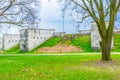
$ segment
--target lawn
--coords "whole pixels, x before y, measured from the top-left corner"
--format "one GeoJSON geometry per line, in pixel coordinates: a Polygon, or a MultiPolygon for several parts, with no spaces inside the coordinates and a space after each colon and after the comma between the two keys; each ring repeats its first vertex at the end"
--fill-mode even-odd
{"type": "Polygon", "coordinates": [[[114,54],[112,55],[113,61],[109,62],[104,62],[100,61],[101,55],[99,54],[82,54],[78,55],[62,56],[0,56],[0,80],[120,80],[120,54],[114,54]]]}
{"type": "Polygon", "coordinates": [[[91,47],[91,43],[90,36],[88,35],[86,36],[81,36],[76,38],[72,40],[71,44],[80,48],[84,51],[82,52],[93,52],[92,48],[91,47]]]}

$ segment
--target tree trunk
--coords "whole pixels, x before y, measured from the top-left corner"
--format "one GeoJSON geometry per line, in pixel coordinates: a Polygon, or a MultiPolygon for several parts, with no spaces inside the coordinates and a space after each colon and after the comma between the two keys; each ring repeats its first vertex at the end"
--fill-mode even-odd
{"type": "Polygon", "coordinates": [[[102,43],[101,44],[102,56],[102,60],[105,61],[111,61],[112,60],[111,57],[111,48],[112,38],[109,42],[107,39],[103,39],[102,43]]]}

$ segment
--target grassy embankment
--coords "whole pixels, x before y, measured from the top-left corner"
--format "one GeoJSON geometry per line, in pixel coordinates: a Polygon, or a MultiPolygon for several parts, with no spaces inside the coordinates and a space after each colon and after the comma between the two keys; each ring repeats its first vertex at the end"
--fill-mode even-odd
{"type": "MultiPolygon", "coordinates": [[[[65,37],[54,37],[48,40],[41,45],[29,52],[26,53],[38,53],[36,52],[39,48],[46,47],[51,47],[57,45],[59,43],[70,45],[76,46],[81,49],[84,51],[82,52],[95,52],[97,51],[93,51],[91,48],[91,43],[90,36],[89,35],[85,36],[81,36],[77,37],[73,38],[75,37],[72,38],[71,36],[73,35],[68,35],[65,37]],[[67,39],[64,39],[65,38],[67,39]]],[[[116,52],[120,52],[120,34],[114,34],[114,50],[112,51],[116,52]]],[[[19,45],[16,46],[4,52],[9,53],[20,53],[19,46],[19,45]]]]}
{"type": "Polygon", "coordinates": [[[13,54],[20,53],[20,48],[19,44],[5,51],[4,52],[4,53],[9,54],[13,54]]]}
{"type": "Polygon", "coordinates": [[[80,36],[75,38],[73,37],[72,39],[72,35],[68,35],[64,37],[54,37],[44,43],[33,50],[32,52],[38,50],[39,48],[46,47],[50,47],[54,46],[58,44],[62,44],[65,45],[63,44],[67,45],[71,45],[76,46],[83,50],[83,52],[90,52],[94,51],[91,49],[90,36],[80,36]],[[65,39],[64,40],[64,38],[65,38],[65,39]]]}
{"type": "Polygon", "coordinates": [[[114,50],[112,51],[116,52],[120,52],[120,34],[114,34],[114,50]]]}
{"type": "MultiPolygon", "coordinates": [[[[36,50],[43,47],[51,47],[57,45],[60,41],[62,37],[55,37],[51,38],[42,44],[31,51],[27,52],[23,52],[27,54],[28,53],[37,53],[36,50]]],[[[3,53],[10,54],[23,53],[21,52],[20,51],[20,45],[19,44],[15,46],[10,49],[7,50],[3,53]]]]}
{"type": "Polygon", "coordinates": [[[29,52],[36,52],[36,50],[40,49],[38,48],[47,47],[51,47],[56,45],[61,41],[62,37],[54,37],[47,40],[47,41],[37,47],[31,51],[29,52]]]}

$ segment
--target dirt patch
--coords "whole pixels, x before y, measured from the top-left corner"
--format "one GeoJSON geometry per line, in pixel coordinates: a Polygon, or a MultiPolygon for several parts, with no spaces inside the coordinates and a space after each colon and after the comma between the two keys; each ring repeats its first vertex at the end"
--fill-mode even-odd
{"type": "Polygon", "coordinates": [[[86,62],[82,63],[82,65],[87,66],[98,66],[102,67],[115,66],[119,66],[118,62],[116,61],[103,61],[99,60],[101,61],[90,62],[86,62]]]}
{"type": "Polygon", "coordinates": [[[96,62],[84,62],[79,64],[81,65],[78,65],[70,67],[65,68],[65,70],[69,70],[68,71],[75,69],[73,70],[80,69],[86,69],[86,68],[90,70],[96,70],[94,71],[101,70],[109,70],[110,72],[119,71],[120,71],[120,65],[118,61],[96,61],[98,62],[94,61],[96,62]]]}
{"type": "Polygon", "coordinates": [[[25,68],[20,71],[25,72],[30,72],[34,70],[29,68],[25,68]]]}
{"type": "Polygon", "coordinates": [[[56,53],[69,52],[82,52],[83,50],[75,46],[70,45],[68,46],[69,45],[64,45],[58,44],[58,45],[51,47],[44,47],[37,50],[37,52],[45,52],[52,53],[52,52],[56,53]]]}

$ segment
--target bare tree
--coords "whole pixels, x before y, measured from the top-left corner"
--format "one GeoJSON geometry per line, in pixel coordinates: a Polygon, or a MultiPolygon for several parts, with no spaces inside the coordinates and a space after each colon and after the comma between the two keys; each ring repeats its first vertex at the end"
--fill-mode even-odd
{"type": "MultiPolygon", "coordinates": [[[[91,17],[94,22],[96,22],[99,32],[101,39],[100,45],[102,52],[102,60],[107,61],[112,60],[111,57],[111,46],[113,34],[113,32],[115,24],[115,20],[117,19],[117,15],[119,15],[120,5],[120,0],[65,0],[64,2],[66,7],[67,6],[69,7],[73,10],[71,11],[76,10],[77,10],[77,14],[81,14],[80,17],[82,14],[82,18],[81,19],[78,15],[79,20],[80,18],[82,22],[85,18],[90,17],[91,17]],[[106,24],[106,23],[106,19],[109,23],[108,27],[106,24]]],[[[74,16],[76,15],[71,15],[74,16]]]]}
{"type": "Polygon", "coordinates": [[[27,27],[33,25],[33,27],[35,23],[39,21],[37,14],[37,10],[39,6],[39,5],[36,4],[40,4],[39,1],[40,0],[0,0],[0,6],[1,4],[0,9],[0,23],[1,27],[4,23],[5,26],[5,24],[9,24],[23,27],[27,27]]]}

